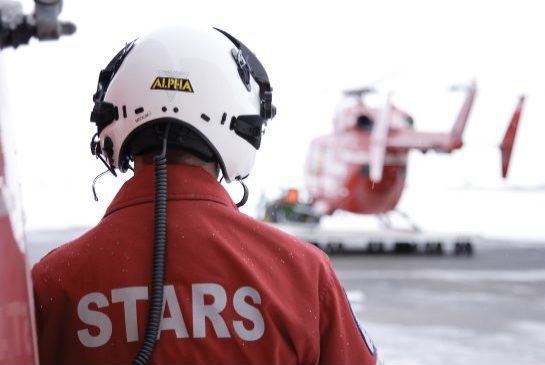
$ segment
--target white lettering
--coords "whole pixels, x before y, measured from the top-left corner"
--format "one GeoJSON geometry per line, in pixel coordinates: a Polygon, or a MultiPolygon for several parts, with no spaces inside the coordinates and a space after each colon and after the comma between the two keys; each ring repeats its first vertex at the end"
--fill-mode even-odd
{"type": "Polygon", "coordinates": [[[173,285],[165,285],[164,288],[163,305],[161,317],[160,331],[159,332],[157,338],[160,338],[161,332],[168,330],[174,330],[177,338],[188,338],[189,336],[181,311],[176,295],[175,290],[173,285]],[[167,305],[170,315],[170,317],[165,318],[164,316],[167,305]]]}
{"type": "Polygon", "coordinates": [[[101,312],[92,310],[88,307],[92,303],[96,304],[98,308],[107,307],[109,304],[106,296],[98,292],[94,292],[84,296],[79,302],[77,310],[80,320],[86,324],[93,326],[98,327],[99,331],[98,335],[93,336],[88,329],[79,330],[77,334],[80,341],[84,346],[93,348],[102,346],[109,341],[112,333],[112,323],[109,317],[101,312]]]}
{"type": "Polygon", "coordinates": [[[233,303],[235,310],[239,315],[253,323],[253,328],[249,330],[244,327],[243,321],[233,321],[233,325],[236,332],[243,340],[250,341],[254,341],[258,340],[263,336],[265,329],[265,323],[261,312],[255,307],[246,302],[245,298],[250,297],[254,304],[261,304],[261,297],[257,290],[251,287],[247,286],[238,289],[234,294],[233,303]]]}
{"type": "MultiPolygon", "coordinates": [[[[233,332],[244,341],[256,341],[262,338],[265,332],[265,321],[260,309],[262,301],[261,295],[255,288],[248,286],[241,287],[233,293],[232,304],[235,312],[238,316],[228,322],[232,327],[228,328],[223,313],[226,307],[228,299],[225,289],[221,285],[212,283],[192,284],[191,290],[192,310],[193,338],[207,338],[207,326],[211,325],[217,338],[230,338],[233,332]]],[[[123,327],[123,323],[113,323],[107,314],[98,310],[110,306],[107,296],[99,292],[94,292],[83,296],[78,302],[77,311],[80,320],[89,327],[77,330],[77,335],[83,346],[94,348],[102,346],[111,339],[114,325],[123,327]]],[[[111,289],[111,304],[123,303],[124,313],[124,324],[127,343],[139,341],[138,314],[138,301],[147,301],[149,297],[149,288],[145,286],[136,286],[111,289]]],[[[160,326],[157,338],[159,339],[163,331],[174,331],[177,339],[190,338],[174,285],[164,285],[164,292],[160,326]]],[[[7,351],[5,339],[0,338],[0,358],[7,351]]],[[[18,317],[19,313],[15,309],[11,309],[11,317],[18,317]]],[[[0,307],[0,322],[7,319],[0,307]]],[[[14,333],[15,337],[21,337],[23,333],[14,333]]]]}
{"type": "Polygon", "coordinates": [[[193,334],[194,338],[206,338],[206,317],[208,317],[212,324],[218,338],[229,338],[230,335],[224,320],[220,314],[225,308],[227,300],[226,297],[226,293],[223,287],[217,284],[209,283],[203,284],[192,284],[192,291],[193,323],[193,334]],[[205,296],[212,296],[213,300],[212,304],[205,304],[205,296]]]}
{"type": "Polygon", "coordinates": [[[24,302],[19,302],[15,301],[7,304],[6,309],[7,316],[11,319],[11,326],[12,332],[11,336],[12,346],[14,343],[15,346],[10,347],[10,351],[14,352],[14,356],[21,356],[23,353],[23,347],[29,348],[25,342],[26,340],[24,331],[27,324],[25,320],[26,312],[27,308],[24,302]]]}
{"type": "Polygon", "coordinates": [[[115,289],[111,290],[112,303],[123,302],[124,306],[125,327],[127,342],[135,342],[139,340],[138,331],[138,327],[137,308],[136,304],[137,300],[144,300],[148,299],[148,288],[144,286],[138,287],[130,287],[115,289]]]}

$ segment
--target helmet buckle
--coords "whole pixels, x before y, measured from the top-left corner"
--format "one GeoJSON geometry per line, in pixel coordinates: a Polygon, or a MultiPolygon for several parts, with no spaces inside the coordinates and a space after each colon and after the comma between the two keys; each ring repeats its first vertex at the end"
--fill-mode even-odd
{"type": "Polygon", "coordinates": [[[237,65],[238,72],[247,90],[251,92],[250,77],[251,72],[249,65],[245,59],[240,49],[233,48],[231,51],[233,57],[237,65]]]}
{"type": "Polygon", "coordinates": [[[273,119],[276,113],[276,108],[272,103],[272,90],[268,90],[270,91],[266,91],[262,92],[261,103],[261,111],[260,113],[262,118],[267,119],[273,119]]]}

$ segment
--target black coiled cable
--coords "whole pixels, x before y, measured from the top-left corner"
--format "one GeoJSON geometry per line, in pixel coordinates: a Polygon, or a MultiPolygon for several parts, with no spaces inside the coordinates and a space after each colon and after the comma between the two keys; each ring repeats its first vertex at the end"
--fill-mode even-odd
{"type": "Polygon", "coordinates": [[[148,320],[144,340],[142,345],[132,363],[134,365],[146,365],[150,359],[154,349],[160,325],[163,303],[163,290],[166,260],[167,226],[167,160],[166,155],[168,136],[170,125],[166,125],[162,154],[154,156],[155,178],[155,227],[153,257],[151,299],[149,303],[148,320]]]}

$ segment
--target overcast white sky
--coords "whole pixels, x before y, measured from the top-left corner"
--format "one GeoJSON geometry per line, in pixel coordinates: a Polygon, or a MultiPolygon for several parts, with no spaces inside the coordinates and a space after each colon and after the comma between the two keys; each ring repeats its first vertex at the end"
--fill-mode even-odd
{"type": "MultiPolygon", "coordinates": [[[[89,142],[94,132],[89,116],[99,71],[124,44],[153,28],[174,24],[194,24],[224,28],[248,45],[265,65],[273,85],[278,115],[269,125],[254,171],[248,181],[252,193],[246,212],[253,214],[261,193],[289,186],[303,186],[302,172],[306,150],[312,138],[331,131],[333,114],[341,90],[375,82],[381,92],[393,91],[393,102],[414,116],[418,130],[449,130],[464,95],[446,92],[448,85],[476,80],[479,91],[465,136],[466,148],[449,156],[414,152],[410,155],[408,182],[400,207],[426,229],[545,240],[545,226],[542,221],[545,203],[545,168],[543,164],[545,127],[545,52],[542,47],[545,25],[538,1],[401,1],[193,1],[65,0],[62,18],[77,23],[77,34],[53,43],[42,43],[3,52],[10,100],[11,117],[14,124],[28,229],[92,225],[99,220],[122,180],[107,176],[98,182],[99,204],[92,200],[91,181],[104,168],[90,155],[89,142]],[[507,181],[501,181],[498,146],[520,93],[528,95],[513,156],[511,175],[507,181]]],[[[369,100],[379,104],[384,102],[380,93],[369,100]]],[[[234,201],[239,197],[239,186],[233,186],[234,201]]],[[[27,0],[23,5],[28,12],[34,6],[27,0]]]]}

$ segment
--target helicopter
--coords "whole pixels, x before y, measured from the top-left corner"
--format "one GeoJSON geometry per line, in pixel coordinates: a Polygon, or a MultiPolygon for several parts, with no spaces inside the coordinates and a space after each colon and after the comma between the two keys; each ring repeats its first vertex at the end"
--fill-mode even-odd
{"type": "MultiPolygon", "coordinates": [[[[414,121],[410,114],[393,104],[391,94],[387,95],[384,107],[372,107],[366,104],[364,96],[376,90],[370,87],[349,90],[344,92],[343,107],[338,110],[333,121],[333,133],[314,139],[310,144],[306,160],[304,176],[308,200],[302,200],[297,190],[289,189],[284,195],[265,205],[264,220],[275,223],[293,222],[317,224],[323,216],[330,215],[339,210],[366,215],[374,215],[381,219],[386,227],[391,228],[386,214],[396,211],[406,219],[413,230],[419,230],[404,213],[395,210],[404,190],[407,173],[409,152],[415,149],[424,153],[431,151],[448,154],[463,147],[462,135],[467,124],[477,91],[476,82],[467,85],[451,87],[452,90],[465,92],[465,98],[452,127],[448,132],[428,132],[415,130],[414,121]]],[[[517,129],[525,97],[521,96],[501,144],[502,158],[502,176],[506,178],[517,129]]]]}
{"type": "MultiPolygon", "coordinates": [[[[38,364],[38,357],[33,313],[34,309],[30,279],[30,273],[25,238],[22,207],[19,188],[20,184],[16,173],[14,144],[10,134],[10,121],[4,112],[6,102],[3,98],[0,102],[0,265],[0,364],[38,364]]],[[[72,23],[59,21],[58,17],[62,8],[62,0],[36,1],[34,12],[28,15],[23,14],[21,4],[15,1],[3,0],[0,3],[0,48],[15,48],[28,43],[33,38],[40,40],[55,40],[62,36],[74,33],[76,28],[72,23]]],[[[9,85],[5,85],[5,76],[0,74],[0,87],[9,90],[9,85]]],[[[0,52],[0,62],[2,57],[2,52],[0,52]]]]}

